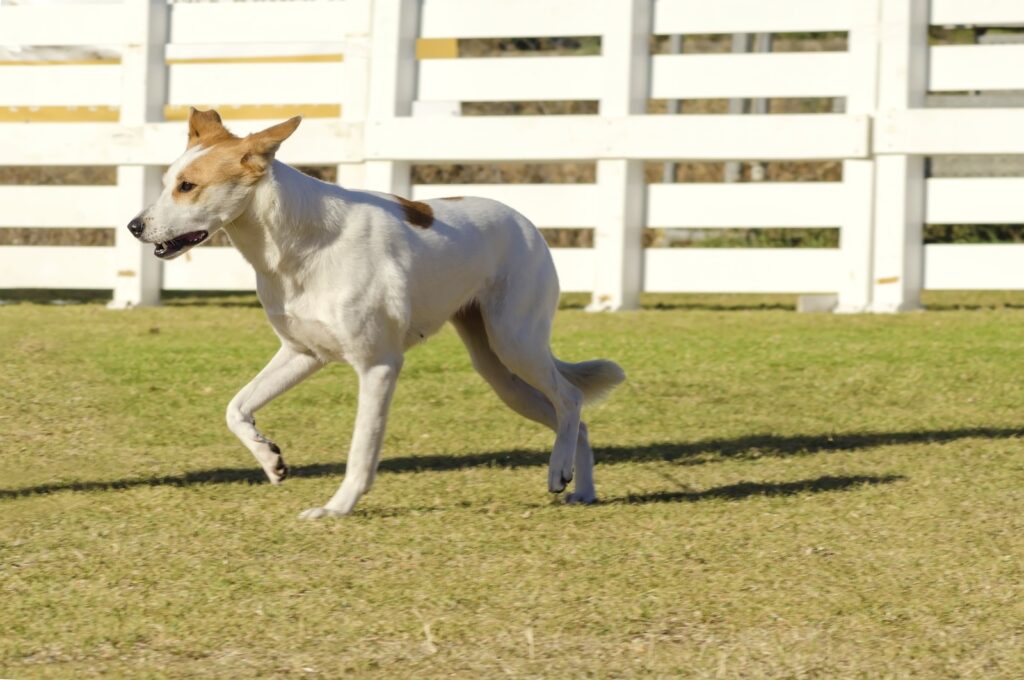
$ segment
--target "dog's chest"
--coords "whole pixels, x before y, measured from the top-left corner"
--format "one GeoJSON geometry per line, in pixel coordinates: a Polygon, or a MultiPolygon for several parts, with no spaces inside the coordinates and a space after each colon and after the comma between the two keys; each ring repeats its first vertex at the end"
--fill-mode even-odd
{"type": "Polygon", "coordinates": [[[325,361],[345,361],[345,344],[337,332],[333,331],[331,325],[317,319],[303,318],[295,315],[283,313],[267,313],[270,322],[280,336],[294,346],[305,349],[325,361]]]}

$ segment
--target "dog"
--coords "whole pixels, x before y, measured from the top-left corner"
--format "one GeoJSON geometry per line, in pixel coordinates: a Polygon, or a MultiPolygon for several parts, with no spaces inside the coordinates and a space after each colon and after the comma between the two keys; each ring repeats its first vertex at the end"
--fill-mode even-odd
{"type": "Polygon", "coordinates": [[[389,407],[406,351],[451,322],[469,352],[474,367],[512,410],[553,430],[556,435],[548,471],[548,490],[559,494],[575,476],[575,487],[566,502],[594,503],[593,455],[580,411],[584,403],[601,397],[626,378],[618,364],[601,359],[569,364],[554,357],[548,343],[559,298],[559,284],[552,258],[543,236],[527,218],[499,201],[465,196],[417,202],[389,194],[348,189],[312,178],[275,159],[275,153],[301,123],[299,116],[242,138],[227,131],[217,111],[189,110],[187,150],[165,172],[161,196],[128,223],[131,235],[155,247],[155,256],[169,261],[223,230],[255,271],[258,297],[282,345],[268,365],[228,403],[226,425],[259,462],[271,483],[279,484],[289,473],[278,446],[257,430],[253,413],[330,362],[345,361],[355,369],[359,379],[357,415],[343,482],[326,504],[302,512],[305,519],[347,515],[374,482],[389,407]]]}

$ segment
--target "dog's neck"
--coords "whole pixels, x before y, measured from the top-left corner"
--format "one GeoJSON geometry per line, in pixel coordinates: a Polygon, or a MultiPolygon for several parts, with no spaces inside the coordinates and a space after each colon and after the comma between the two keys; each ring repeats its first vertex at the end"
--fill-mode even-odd
{"type": "Polygon", "coordinates": [[[225,228],[233,244],[256,270],[258,274],[275,274],[288,275],[293,270],[298,270],[305,259],[338,237],[343,226],[347,202],[345,189],[310,177],[283,163],[275,160],[254,188],[252,197],[244,212],[225,228]]]}

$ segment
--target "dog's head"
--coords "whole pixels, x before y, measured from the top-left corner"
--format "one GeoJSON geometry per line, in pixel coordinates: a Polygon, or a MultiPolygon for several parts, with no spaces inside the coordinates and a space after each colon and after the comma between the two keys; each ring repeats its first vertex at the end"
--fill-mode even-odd
{"type": "Polygon", "coordinates": [[[156,244],[155,255],[163,259],[171,259],[205,241],[218,230],[238,218],[249,203],[254,187],[265,176],[279,145],[293,133],[301,121],[301,117],[296,117],[243,138],[235,136],[225,128],[218,113],[214,110],[200,111],[192,108],[190,112],[188,142],[185,153],[170,166],[163,178],[163,190],[156,202],[144,210],[128,224],[129,231],[143,242],[156,244]]]}

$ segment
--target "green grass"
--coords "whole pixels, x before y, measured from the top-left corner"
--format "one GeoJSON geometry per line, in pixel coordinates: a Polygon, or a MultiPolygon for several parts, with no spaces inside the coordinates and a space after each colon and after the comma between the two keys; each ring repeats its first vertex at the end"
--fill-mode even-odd
{"type": "Polygon", "coordinates": [[[348,519],[299,522],[297,512],[326,500],[340,481],[355,405],[354,377],[346,367],[332,367],[260,412],[260,426],[281,445],[295,475],[279,488],[263,483],[258,466],[222,424],[225,404],[275,350],[274,337],[250,297],[176,299],[164,308],[112,313],[95,304],[0,306],[0,632],[0,677],[162,676],[577,677],[942,677],[1017,678],[1024,663],[1024,313],[1006,296],[980,303],[958,296],[932,303],[942,311],[896,316],[796,315],[785,302],[659,300],[662,308],[604,316],[568,308],[557,319],[553,345],[564,359],[614,357],[631,377],[609,400],[588,410],[602,503],[592,507],[563,507],[544,490],[551,435],[505,410],[475,374],[450,330],[410,354],[396,396],[377,485],[348,519]]]}

